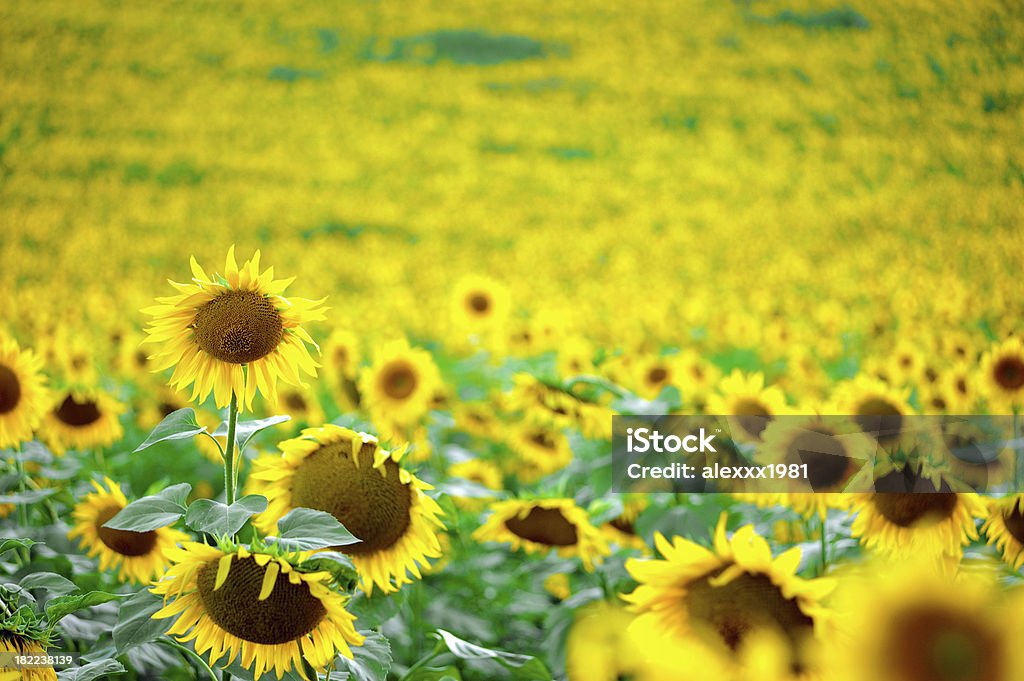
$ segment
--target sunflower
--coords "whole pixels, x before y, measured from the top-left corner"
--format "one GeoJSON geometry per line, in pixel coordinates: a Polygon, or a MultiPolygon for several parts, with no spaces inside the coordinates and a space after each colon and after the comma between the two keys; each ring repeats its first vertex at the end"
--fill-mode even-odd
{"type": "Polygon", "coordinates": [[[314,425],[321,425],[324,421],[324,413],[319,400],[314,390],[297,386],[285,386],[278,390],[276,399],[269,407],[270,413],[288,415],[292,418],[278,426],[283,429],[292,429],[295,424],[314,425]]]}
{"type": "Polygon", "coordinates": [[[1001,552],[1003,560],[1015,570],[1019,570],[1024,564],[1024,494],[1017,494],[998,499],[989,500],[989,514],[981,531],[987,536],[989,544],[995,545],[1001,552]]]}
{"type": "Polygon", "coordinates": [[[456,327],[473,333],[502,327],[507,319],[510,306],[508,289],[491,278],[477,275],[465,276],[456,283],[453,292],[451,308],[452,318],[456,327]]]}
{"type": "Polygon", "coordinates": [[[513,378],[514,386],[507,396],[507,405],[510,410],[521,411],[531,421],[560,428],[572,428],[580,431],[583,436],[589,439],[610,439],[613,412],[609,408],[580,397],[566,389],[542,381],[527,373],[518,373],[513,378]]]}
{"type": "Polygon", "coordinates": [[[569,681],[617,681],[624,678],[632,678],[642,667],[643,661],[629,633],[629,626],[635,617],[619,603],[601,600],[587,604],[576,611],[566,641],[566,672],[569,681]]]}
{"type": "Polygon", "coordinates": [[[1019,337],[1012,337],[994,346],[982,358],[980,370],[980,383],[983,391],[989,401],[989,407],[994,414],[998,409],[1019,410],[1024,404],[1024,344],[1019,337]]]}
{"type": "Polygon", "coordinates": [[[61,455],[69,448],[81,450],[90,448],[107,446],[119,440],[124,432],[118,417],[125,407],[104,393],[97,391],[72,391],[61,393],[50,411],[44,415],[42,425],[40,429],[42,437],[56,454],[61,455]]]}
{"type": "Polygon", "coordinates": [[[585,374],[591,374],[595,372],[594,358],[595,352],[594,345],[581,336],[569,336],[559,347],[556,359],[556,368],[560,377],[566,379],[585,374]]]}
{"type": "Polygon", "coordinates": [[[672,357],[649,356],[640,360],[635,367],[637,374],[633,382],[637,387],[637,392],[641,397],[652,399],[658,396],[664,387],[678,383],[676,367],[672,357]]]}
{"type": "Polygon", "coordinates": [[[474,436],[487,439],[494,438],[500,430],[501,422],[496,413],[496,406],[488,402],[458,402],[453,409],[453,415],[456,429],[474,436]]]}
{"type": "Polygon", "coordinates": [[[34,429],[39,425],[46,402],[45,378],[41,372],[42,368],[41,360],[28,350],[22,351],[13,339],[0,336],[0,449],[10,448],[32,439],[34,429]]]}
{"type": "Polygon", "coordinates": [[[324,319],[323,301],[284,297],[283,293],[293,279],[275,280],[273,267],[259,273],[260,251],[238,268],[232,246],[228,251],[224,273],[211,277],[191,258],[192,284],[171,283],[180,294],[156,299],[159,304],[141,310],[154,318],[148,328],[145,342],[162,344],[152,358],[154,372],[176,366],[169,383],[177,390],[193,385],[191,400],[201,402],[213,391],[218,408],[227,407],[233,397],[238,397],[243,409],[250,411],[257,388],[266,398],[275,399],[277,378],[293,385],[302,385],[298,369],[315,378],[317,365],[310,356],[306,343],[316,345],[301,324],[324,319]],[[246,380],[245,365],[250,373],[246,380]]]}
{"type": "Polygon", "coordinates": [[[610,553],[607,542],[598,529],[591,524],[586,512],[569,499],[510,500],[500,501],[491,505],[491,514],[482,526],[473,533],[474,540],[481,542],[492,541],[510,543],[513,550],[521,549],[530,554],[536,553],[547,554],[554,549],[560,557],[579,557],[588,572],[593,572],[594,564],[610,553]]]}
{"type": "Polygon", "coordinates": [[[706,408],[708,413],[716,415],[728,415],[733,437],[739,441],[755,442],[759,441],[764,430],[774,417],[786,411],[786,399],[779,387],[765,386],[764,374],[758,373],[746,375],[735,369],[730,375],[720,382],[717,393],[709,396],[706,408]]]}
{"type": "Polygon", "coordinates": [[[647,508],[649,501],[645,495],[623,495],[622,512],[617,516],[600,527],[608,542],[626,548],[641,550],[646,550],[646,545],[642,537],[637,534],[635,523],[641,512],[647,508]]]}
{"type": "Polygon", "coordinates": [[[838,632],[830,639],[832,644],[822,657],[828,665],[824,679],[839,681],[1020,681],[1024,662],[1018,634],[1024,627],[1024,601],[1019,594],[1007,596],[995,588],[991,579],[975,575],[953,577],[934,570],[930,565],[911,561],[903,563],[884,563],[864,574],[845,578],[834,600],[838,632]]]}
{"type": "Polygon", "coordinates": [[[337,405],[343,410],[354,409],[359,406],[361,399],[357,385],[357,381],[361,357],[359,340],[355,334],[347,330],[338,329],[332,332],[325,345],[324,354],[328,364],[328,385],[337,405]]]}
{"type": "Polygon", "coordinates": [[[429,411],[436,394],[442,383],[439,371],[429,352],[420,348],[411,348],[405,339],[383,345],[375,351],[372,365],[364,369],[360,377],[359,386],[362,399],[375,423],[388,429],[416,425],[429,411]]]}
{"type": "Polygon", "coordinates": [[[175,391],[166,386],[160,386],[151,393],[147,391],[145,395],[145,402],[137,411],[136,418],[139,425],[143,430],[150,430],[171,413],[188,406],[188,401],[182,394],[175,391]]]}
{"type": "Polygon", "coordinates": [[[572,462],[573,454],[566,436],[560,430],[542,424],[526,422],[518,426],[509,427],[505,439],[527,467],[541,477],[563,469],[572,462]]]}
{"type": "Polygon", "coordinates": [[[296,507],[306,507],[331,513],[362,542],[337,548],[350,556],[361,577],[362,588],[370,594],[375,586],[385,592],[396,591],[402,584],[411,583],[410,573],[420,579],[419,565],[441,555],[437,529],[443,528],[441,507],[423,491],[433,489],[400,466],[403,450],[391,452],[381,448],[373,436],[329,424],[319,428],[304,429],[299,437],[280,443],[283,456],[264,456],[256,459],[250,478],[253,492],[264,495],[270,500],[267,510],[254,519],[256,526],[265,532],[272,532],[278,520],[296,507]]]}
{"type": "MultiPolygon", "coordinates": [[[[490,490],[501,490],[503,481],[500,468],[488,461],[475,458],[450,465],[448,469],[449,476],[453,478],[461,478],[475,483],[490,490]]],[[[477,497],[462,497],[452,496],[453,501],[459,506],[471,510],[478,510],[485,502],[485,498],[477,497]]]]}
{"type": "Polygon", "coordinates": [[[914,412],[908,401],[911,390],[895,388],[878,379],[861,375],[837,387],[834,397],[835,413],[851,416],[864,432],[872,436],[879,444],[887,449],[896,448],[906,443],[905,438],[914,436],[906,432],[906,417],[914,412]]]}
{"type": "MultiPolygon", "coordinates": [[[[46,654],[47,643],[27,633],[5,629],[0,622],[0,657],[5,653],[13,653],[19,655],[41,655],[46,654]]],[[[0,681],[57,681],[58,677],[53,667],[24,667],[20,668],[0,666],[0,681]]]]}
{"type": "Polygon", "coordinates": [[[168,632],[183,642],[195,639],[195,649],[200,654],[208,654],[212,665],[225,658],[225,667],[241,655],[241,664],[257,678],[272,670],[279,679],[292,669],[306,679],[303,659],[317,671],[323,671],[339,654],[352,659],[351,646],[361,646],[365,638],[353,628],[354,617],[345,608],[349,598],[330,590],[331,575],[326,572],[304,572],[296,567],[303,555],[285,557],[250,551],[244,546],[211,547],[200,543],[190,542],[170,553],[174,564],[150,591],[164,597],[164,607],[153,615],[157,620],[179,616],[168,632]]]}
{"type": "Polygon", "coordinates": [[[1015,453],[1012,447],[995,445],[1012,439],[1012,432],[1001,433],[996,423],[986,424],[976,418],[963,421],[944,421],[939,425],[940,432],[937,439],[942,456],[942,463],[948,470],[949,478],[976,491],[985,492],[1013,479],[1015,464],[1015,453]]]}
{"type": "Polygon", "coordinates": [[[118,580],[147,584],[160,574],[169,564],[168,553],[178,542],[189,540],[188,535],[168,527],[146,532],[138,532],[108,528],[103,525],[129,504],[119,485],[110,479],[104,478],[105,488],[92,480],[95,491],[90,493],[76,505],[72,513],[75,524],[68,534],[71,539],[78,538],[80,547],[91,557],[99,556],[99,567],[101,571],[118,569],[118,580]]]}
{"type": "Polygon", "coordinates": [[[978,538],[975,519],[986,516],[986,509],[976,493],[953,493],[946,482],[940,479],[939,484],[922,472],[906,468],[888,473],[876,482],[876,488],[883,490],[898,489],[909,490],[900,492],[886,491],[853,495],[850,500],[850,508],[856,515],[851,531],[852,535],[868,548],[896,558],[927,556],[935,559],[960,557],[964,546],[978,538]]]}
{"type": "Polygon", "coordinates": [[[625,567],[640,584],[633,592],[623,596],[638,616],[633,627],[642,639],[670,638],[676,641],[700,640],[707,647],[728,656],[741,650],[750,637],[762,633],[779,635],[787,642],[794,670],[805,668],[808,663],[806,648],[815,637],[822,634],[828,614],[820,602],[835,588],[835,582],[827,579],[804,580],[795,575],[801,560],[800,548],[793,548],[773,559],[768,541],[755,533],[752,525],[743,526],[727,539],[724,513],[715,531],[713,551],[677,536],[670,542],[658,532],[655,537],[656,547],[664,558],[652,560],[628,559],[625,567]]]}

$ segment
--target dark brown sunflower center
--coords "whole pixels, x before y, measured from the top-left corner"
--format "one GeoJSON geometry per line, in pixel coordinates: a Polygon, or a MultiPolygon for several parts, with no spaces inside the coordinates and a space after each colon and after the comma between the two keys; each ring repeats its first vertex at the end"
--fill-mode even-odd
{"type": "Polygon", "coordinates": [[[101,413],[96,402],[89,400],[81,402],[76,401],[74,397],[69,395],[64,400],[55,412],[55,416],[62,422],[67,425],[75,427],[82,427],[90,425],[101,419],[101,413]]]}
{"type": "Polygon", "coordinates": [[[814,491],[826,491],[845,481],[852,462],[842,444],[832,433],[809,430],[801,433],[791,441],[787,455],[787,461],[803,463],[807,465],[807,480],[814,491]]]}
{"type": "Polygon", "coordinates": [[[21,397],[21,387],[17,376],[11,368],[0,364],[0,413],[7,413],[13,411],[17,406],[21,397]]]}
{"type": "Polygon", "coordinates": [[[1009,512],[1004,512],[1003,519],[1006,526],[1007,530],[1019,543],[1024,544],[1024,514],[1021,510],[1020,505],[1015,504],[1009,512]]]}
{"type": "Polygon", "coordinates": [[[771,413],[758,401],[751,399],[742,399],[735,404],[734,412],[736,421],[747,434],[754,438],[760,439],[761,434],[772,419],[771,413]]]}
{"type": "Polygon", "coordinates": [[[993,368],[993,377],[1000,387],[1006,390],[1015,391],[1024,388],[1024,360],[1017,357],[1006,357],[999,360],[993,368]]]}
{"type": "Polygon", "coordinates": [[[157,535],[156,531],[137,532],[103,527],[103,524],[112,518],[121,510],[120,505],[106,509],[98,514],[95,524],[99,538],[107,548],[123,556],[132,557],[148,555],[157,544],[157,535]]]}
{"type": "Polygon", "coordinates": [[[305,411],[307,408],[307,404],[304,398],[299,393],[289,392],[284,397],[285,405],[291,410],[300,411],[305,411]]]}
{"type": "Polygon", "coordinates": [[[722,586],[712,586],[711,581],[726,569],[720,568],[689,584],[684,599],[684,605],[691,622],[718,638],[732,650],[736,650],[748,634],[758,630],[771,629],[785,636],[792,644],[792,652],[795,659],[802,643],[813,631],[813,620],[802,612],[796,600],[787,598],[768,576],[757,574],[743,574],[722,586]]]}
{"type": "Polygon", "coordinates": [[[326,609],[305,583],[292,584],[286,576],[278,575],[271,594],[263,601],[258,600],[268,565],[260,567],[253,557],[240,558],[236,557],[232,560],[227,578],[219,589],[214,590],[219,564],[218,560],[210,561],[198,570],[196,579],[199,593],[204,609],[215,624],[225,631],[245,641],[269,645],[281,644],[297,640],[314,630],[326,616],[326,609]]]}
{"type": "Polygon", "coordinates": [[[577,544],[578,538],[576,527],[563,516],[560,510],[555,509],[535,507],[524,517],[514,517],[505,521],[506,528],[510,531],[523,539],[550,546],[572,546],[577,544]]]}
{"type": "Polygon", "coordinates": [[[648,371],[648,382],[654,384],[662,384],[668,377],[668,371],[663,367],[654,367],[648,371]]]}
{"type": "Polygon", "coordinates": [[[468,303],[471,310],[475,313],[482,315],[488,312],[491,307],[491,301],[489,296],[481,292],[473,292],[468,299],[468,303]]]}
{"type": "Polygon", "coordinates": [[[966,379],[962,378],[958,378],[955,383],[956,389],[960,394],[965,395],[968,393],[968,388],[967,384],[966,379]]]}
{"type": "Polygon", "coordinates": [[[898,614],[891,622],[892,634],[885,639],[890,642],[885,653],[886,667],[894,672],[894,678],[904,681],[996,681],[1006,678],[1003,660],[1005,656],[999,636],[981,622],[937,606],[928,605],[914,608],[898,614]]]}
{"type": "Polygon", "coordinates": [[[620,516],[610,521],[610,525],[619,531],[631,535],[636,535],[634,524],[631,520],[628,520],[620,516]]]}
{"type": "Polygon", "coordinates": [[[401,400],[407,398],[415,391],[418,383],[418,377],[413,367],[404,362],[396,362],[387,366],[382,373],[379,383],[382,390],[390,399],[401,400]]]}
{"type": "Polygon", "coordinates": [[[879,398],[869,398],[858,405],[854,420],[864,432],[873,437],[881,444],[887,444],[897,439],[903,422],[903,416],[898,407],[886,400],[879,398]]]}
{"type": "Polygon", "coordinates": [[[936,524],[950,518],[958,503],[958,499],[956,493],[877,493],[874,500],[875,507],[882,516],[891,523],[900,527],[910,527],[921,523],[936,524]]]}
{"type": "Polygon", "coordinates": [[[270,354],[278,347],[284,336],[284,326],[282,317],[270,299],[254,291],[242,290],[230,290],[219,295],[198,309],[192,324],[196,341],[200,348],[212,357],[228,363],[243,364],[255,361],[270,354]]]}
{"type": "Polygon", "coordinates": [[[540,448],[551,450],[555,450],[555,443],[553,438],[548,433],[542,432],[536,432],[529,435],[528,438],[533,444],[540,448]]]}
{"type": "Polygon", "coordinates": [[[292,490],[292,504],[297,507],[306,507],[331,513],[362,542],[337,548],[345,553],[359,555],[386,550],[395,544],[405,533],[409,526],[413,492],[409,485],[399,481],[399,465],[388,459],[382,471],[372,467],[375,445],[363,443],[357,463],[352,460],[350,442],[339,442],[325,445],[305,458],[295,472],[292,490]]]}

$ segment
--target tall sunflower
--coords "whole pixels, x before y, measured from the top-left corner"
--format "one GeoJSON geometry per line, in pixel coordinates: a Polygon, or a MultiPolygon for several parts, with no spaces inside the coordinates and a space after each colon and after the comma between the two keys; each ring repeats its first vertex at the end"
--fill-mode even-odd
{"type": "Polygon", "coordinates": [[[1024,404],[1024,344],[1019,337],[1012,337],[992,347],[982,358],[980,370],[980,383],[983,391],[989,401],[989,409],[995,414],[999,410],[1019,410],[1024,404]]]}
{"type": "Polygon", "coordinates": [[[68,534],[71,539],[78,538],[80,546],[91,557],[99,556],[99,567],[100,571],[117,570],[118,580],[147,584],[162,573],[169,563],[168,553],[179,542],[189,540],[188,535],[168,527],[146,532],[138,532],[108,528],[102,526],[129,504],[119,485],[110,479],[104,478],[105,487],[92,480],[95,491],[90,493],[76,505],[72,513],[75,524],[68,534]]]}
{"type": "Polygon", "coordinates": [[[440,373],[429,352],[421,348],[411,348],[405,339],[383,344],[375,351],[372,365],[363,370],[359,383],[361,397],[373,420],[379,426],[391,430],[415,425],[428,413],[442,384],[440,373]]]}
{"type": "Polygon", "coordinates": [[[825,579],[805,580],[795,576],[802,556],[800,550],[793,548],[774,558],[767,541],[756,534],[752,525],[744,526],[727,538],[724,514],[715,531],[713,551],[677,536],[670,542],[659,533],[655,536],[656,546],[663,558],[654,560],[629,559],[625,567],[640,584],[633,592],[623,596],[637,614],[634,626],[642,638],[655,639],[666,636],[678,641],[698,639],[705,645],[726,655],[739,651],[751,636],[763,633],[781,636],[787,641],[794,669],[804,669],[809,663],[807,648],[815,638],[823,633],[827,612],[820,602],[835,588],[835,582],[825,579]]]}
{"type": "Polygon", "coordinates": [[[995,545],[1000,551],[1004,561],[1015,570],[1019,570],[1024,564],[1024,494],[1016,494],[998,499],[989,500],[989,514],[982,528],[983,533],[987,536],[989,544],[995,545]]]}
{"type": "Polygon", "coordinates": [[[69,448],[84,449],[107,446],[119,440],[124,433],[118,416],[125,410],[124,406],[103,392],[92,390],[60,393],[51,410],[44,415],[40,431],[41,436],[56,454],[61,455],[69,448]]]}
{"type": "Polygon", "coordinates": [[[348,598],[331,590],[329,572],[301,572],[296,566],[301,556],[281,556],[250,552],[245,546],[212,547],[191,541],[170,554],[174,564],[151,590],[164,598],[165,606],[152,616],[157,619],[179,617],[167,633],[184,642],[193,640],[198,654],[208,654],[212,665],[225,658],[225,666],[241,655],[241,664],[258,679],[271,670],[279,677],[292,670],[307,679],[303,659],[317,671],[323,671],[339,654],[352,659],[351,646],[361,646],[365,638],[353,628],[354,617],[345,608],[348,598]]]}
{"type": "Polygon", "coordinates": [[[191,400],[202,402],[212,391],[218,408],[228,407],[234,394],[246,410],[252,410],[252,401],[257,391],[273,401],[278,378],[294,386],[303,383],[298,370],[315,378],[317,366],[305,345],[316,345],[301,324],[324,319],[323,301],[284,297],[284,292],[294,279],[275,279],[272,267],[260,274],[260,251],[238,268],[233,246],[228,250],[224,273],[212,277],[191,257],[192,283],[171,283],[180,294],[156,299],[159,304],[141,310],[153,317],[144,342],[160,344],[160,349],[152,356],[154,372],[175,366],[169,384],[178,390],[193,385],[191,400]],[[246,381],[243,366],[248,366],[249,375],[246,381]]]}
{"type": "Polygon", "coordinates": [[[492,503],[490,516],[472,535],[477,542],[493,541],[509,543],[513,550],[523,549],[527,554],[537,553],[546,554],[553,550],[561,557],[579,557],[588,573],[593,571],[594,565],[610,552],[607,541],[596,527],[592,525],[585,510],[578,507],[572,499],[551,499],[523,500],[513,499],[492,503]]]}
{"type": "Polygon", "coordinates": [[[385,592],[396,591],[402,584],[411,583],[410,573],[420,579],[419,565],[441,555],[437,532],[444,526],[439,517],[443,514],[437,503],[423,492],[432,488],[399,465],[404,451],[391,452],[381,448],[373,436],[329,424],[319,428],[305,429],[299,437],[280,443],[283,456],[263,456],[254,462],[250,489],[269,498],[268,510],[254,519],[257,528],[272,533],[278,520],[296,507],[306,507],[331,513],[361,542],[337,548],[350,556],[361,577],[363,589],[370,594],[375,586],[385,592]]]}
{"type": "MultiPolygon", "coordinates": [[[[0,622],[0,653],[13,653],[19,655],[42,655],[47,653],[46,641],[21,631],[7,630],[0,622]]],[[[53,667],[25,667],[19,668],[0,666],[0,681],[57,681],[58,677],[53,667]]]]}
{"type": "Polygon", "coordinates": [[[39,423],[46,405],[46,392],[41,360],[29,350],[22,351],[13,339],[0,336],[0,449],[10,448],[32,439],[33,432],[39,423]]]}

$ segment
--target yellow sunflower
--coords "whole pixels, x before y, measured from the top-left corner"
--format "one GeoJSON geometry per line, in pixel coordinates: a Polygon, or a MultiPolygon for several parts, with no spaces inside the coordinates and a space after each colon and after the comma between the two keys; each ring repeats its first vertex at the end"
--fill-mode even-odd
{"type": "Polygon", "coordinates": [[[324,355],[327,361],[327,383],[337,405],[343,411],[358,408],[361,401],[357,382],[361,357],[359,338],[349,330],[337,329],[331,333],[324,347],[324,355]]]}
{"type": "MultiPolygon", "coordinates": [[[[906,429],[906,417],[914,413],[908,401],[911,389],[907,388],[897,389],[876,378],[860,375],[855,378],[837,387],[834,396],[834,413],[851,416],[861,429],[872,436],[881,446],[890,449],[900,446],[908,436],[906,429]]],[[[913,438],[913,432],[908,435],[913,438]]]]}
{"type": "Polygon", "coordinates": [[[477,275],[462,277],[456,284],[453,291],[451,307],[452,320],[457,328],[475,332],[502,328],[508,317],[510,306],[508,289],[491,278],[477,275]]]}
{"type": "Polygon", "coordinates": [[[526,373],[520,373],[513,376],[514,386],[507,396],[507,408],[514,411],[522,411],[528,420],[560,428],[572,428],[580,431],[583,436],[590,439],[610,439],[613,412],[606,406],[584,399],[560,387],[548,384],[526,373]]]}
{"type": "Polygon", "coordinates": [[[61,393],[51,410],[44,415],[40,431],[42,438],[56,454],[61,455],[69,448],[80,450],[107,446],[119,440],[124,433],[119,418],[125,407],[104,393],[97,391],[74,391],[61,393]]]}
{"type": "Polygon", "coordinates": [[[316,426],[324,423],[324,413],[319,399],[314,390],[297,386],[285,386],[278,390],[276,400],[272,401],[269,410],[271,414],[289,415],[292,419],[279,425],[280,429],[287,430],[295,428],[296,424],[316,426]]]}
{"type": "Polygon", "coordinates": [[[645,495],[627,495],[623,495],[623,511],[616,517],[601,526],[601,530],[608,541],[621,547],[639,550],[646,550],[646,545],[642,537],[637,534],[635,523],[641,512],[648,507],[649,501],[645,495]]]}
{"type": "Polygon", "coordinates": [[[983,526],[982,531],[988,538],[988,543],[996,546],[1001,552],[1003,560],[1015,570],[1020,570],[1024,563],[1024,494],[1016,494],[998,499],[989,500],[989,514],[983,526]]]}
{"type": "Polygon", "coordinates": [[[138,532],[108,528],[102,526],[129,504],[119,485],[108,478],[104,478],[105,488],[92,480],[95,491],[90,493],[76,505],[72,513],[75,524],[68,534],[69,539],[78,539],[80,548],[86,550],[89,557],[99,557],[99,570],[104,571],[117,569],[118,580],[147,584],[162,573],[169,563],[168,553],[178,542],[189,540],[188,535],[168,527],[146,532],[138,532]]]}
{"type": "Polygon", "coordinates": [[[936,440],[942,456],[941,465],[948,470],[949,478],[976,491],[985,492],[1013,479],[1015,464],[1015,453],[1012,447],[1006,446],[990,452],[996,442],[1012,440],[1012,432],[1001,433],[996,423],[984,424],[975,418],[971,420],[943,422],[936,440]]]}
{"type": "MultiPolygon", "coordinates": [[[[24,633],[5,629],[0,626],[0,654],[7,653],[13,653],[19,655],[42,655],[47,653],[46,644],[24,633]]],[[[0,681],[57,681],[58,677],[53,667],[23,667],[19,668],[0,666],[0,681]]]]}
{"type": "Polygon", "coordinates": [[[524,464],[526,468],[540,477],[561,470],[572,462],[573,454],[566,436],[559,430],[543,424],[526,422],[516,426],[510,426],[505,437],[506,441],[524,464]]]}
{"type": "Polygon", "coordinates": [[[559,346],[556,361],[556,368],[560,377],[564,379],[569,379],[576,376],[588,374],[593,374],[596,370],[593,359],[595,354],[595,350],[593,344],[581,336],[570,336],[559,346]]]}
{"type": "Polygon", "coordinates": [[[807,650],[815,638],[822,636],[828,614],[821,601],[836,587],[834,581],[827,579],[804,580],[796,575],[801,559],[800,548],[793,548],[774,558],[768,543],[748,524],[727,538],[724,514],[715,531],[713,551],[677,536],[670,542],[659,533],[655,537],[656,547],[664,558],[652,560],[629,559],[625,567],[640,584],[633,592],[623,596],[637,615],[633,628],[641,639],[656,640],[665,636],[677,641],[697,640],[726,656],[737,653],[754,636],[764,633],[780,636],[788,643],[789,655],[795,669],[805,669],[809,663],[807,650]]]}
{"type": "Polygon", "coordinates": [[[865,547],[896,558],[926,557],[934,559],[959,559],[962,555],[963,547],[978,538],[975,519],[986,517],[986,508],[976,493],[953,493],[944,481],[937,483],[925,475],[905,469],[887,474],[876,483],[879,489],[894,489],[889,480],[895,480],[900,489],[915,490],[904,492],[877,492],[852,495],[849,506],[856,515],[851,532],[865,547]]]}
{"type": "Polygon", "coordinates": [[[384,344],[375,351],[372,365],[364,369],[360,377],[359,386],[362,400],[374,422],[380,427],[390,430],[417,424],[429,411],[442,383],[440,374],[429,352],[421,348],[411,348],[405,339],[384,344]]]}
{"type": "Polygon", "coordinates": [[[491,541],[509,543],[514,551],[521,549],[530,554],[536,553],[547,554],[554,549],[560,557],[579,557],[588,573],[593,571],[594,565],[610,552],[607,542],[598,529],[591,524],[586,511],[580,508],[570,499],[509,500],[501,501],[491,504],[491,513],[484,524],[473,533],[474,540],[481,542],[491,541]]]}
{"type": "Polygon", "coordinates": [[[495,437],[501,429],[501,421],[497,414],[497,407],[489,402],[458,402],[453,409],[453,415],[457,429],[470,435],[490,439],[495,437]]]}
{"type": "Polygon", "coordinates": [[[618,681],[624,678],[632,678],[643,667],[643,661],[629,632],[629,627],[635,617],[619,603],[601,600],[590,603],[576,611],[566,641],[566,673],[569,681],[618,681]]]}
{"type": "Polygon", "coordinates": [[[980,382],[982,390],[988,399],[991,413],[999,413],[1000,409],[1009,413],[1013,410],[1019,410],[1024,404],[1024,344],[1019,337],[1012,337],[994,346],[982,358],[980,369],[980,382]]]}
{"type": "Polygon", "coordinates": [[[339,654],[352,659],[351,646],[361,646],[365,638],[352,626],[355,618],[345,609],[348,597],[330,590],[331,575],[326,572],[305,573],[297,569],[295,559],[302,560],[303,555],[285,557],[251,552],[244,546],[220,548],[190,542],[170,553],[174,564],[151,590],[164,598],[165,606],[152,616],[158,620],[178,616],[168,633],[183,642],[193,640],[198,654],[208,654],[211,665],[225,658],[225,667],[240,656],[242,666],[251,670],[257,680],[265,673],[273,671],[279,679],[290,670],[307,679],[303,660],[321,673],[339,654]]]}
{"type": "MultiPolygon", "coordinates": [[[[495,465],[488,461],[475,458],[453,464],[447,469],[450,477],[468,480],[491,490],[501,490],[503,481],[500,469],[495,465]]],[[[486,498],[476,497],[472,498],[466,497],[458,497],[452,496],[453,501],[459,506],[471,510],[479,510],[486,502],[486,498]]]]}
{"type": "Polygon", "coordinates": [[[783,392],[776,386],[766,386],[763,374],[759,373],[746,375],[735,369],[729,376],[722,380],[718,387],[718,393],[709,396],[706,409],[709,414],[720,415],[728,415],[732,437],[739,441],[754,442],[759,441],[762,433],[774,417],[786,411],[786,401],[783,392]]]}
{"type": "Polygon", "coordinates": [[[656,398],[663,388],[669,385],[675,385],[678,381],[675,362],[673,357],[667,357],[652,355],[640,359],[635,367],[637,374],[632,383],[637,386],[637,394],[644,398],[651,399],[656,398]]]}
{"type": "Polygon", "coordinates": [[[41,360],[28,350],[21,351],[15,340],[0,335],[0,449],[10,448],[32,439],[33,431],[38,426],[47,402],[46,392],[41,360]]]}
{"type": "Polygon", "coordinates": [[[268,509],[253,520],[263,532],[273,532],[278,520],[296,507],[305,507],[332,513],[361,542],[336,549],[349,555],[361,577],[362,588],[369,593],[376,587],[385,592],[396,591],[402,584],[411,583],[410,573],[418,579],[421,575],[418,566],[441,555],[437,532],[444,526],[439,517],[443,514],[437,503],[423,492],[433,488],[400,466],[403,450],[391,452],[381,448],[373,436],[329,424],[319,428],[304,429],[299,437],[280,443],[283,456],[263,456],[254,461],[250,490],[269,499],[268,509]]]}
{"type": "Polygon", "coordinates": [[[1024,601],[1020,594],[1006,594],[997,590],[991,580],[980,575],[947,575],[933,569],[931,565],[909,561],[879,565],[861,575],[850,576],[843,580],[834,600],[836,632],[822,658],[826,663],[824,679],[839,681],[1020,681],[1024,663],[1019,634],[1024,628],[1024,601]]]}
{"type": "Polygon", "coordinates": [[[322,302],[282,296],[292,279],[274,279],[273,267],[260,274],[260,251],[238,268],[232,245],[227,255],[224,273],[210,277],[191,257],[192,283],[182,284],[171,282],[180,294],[156,299],[159,304],[141,310],[154,318],[148,328],[145,342],[160,344],[159,350],[151,357],[154,372],[176,366],[169,383],[177,390],[193,385],[191,400],[201,402],[213,391],[218,408],[228,407],[233,396],[239,399],[242,409],[251,411],[256,390],[273,401],[278,378],[292,385],[302,385],[299,370],[312,377],[316,376],[316,365],[305,344],[316,345],[301,324],[325,318],[322,302]],[[245,365],[250,373],[246,380],[245,365]]]}

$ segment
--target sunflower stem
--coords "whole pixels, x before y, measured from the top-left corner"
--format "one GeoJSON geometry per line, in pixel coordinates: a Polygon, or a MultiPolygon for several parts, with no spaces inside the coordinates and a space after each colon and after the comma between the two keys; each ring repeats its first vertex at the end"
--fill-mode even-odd
{"type": "Polygon", "coordinates": [[[434,648],[430,654],[422,658],[412,665],[401,678],[400,681],[404,681],[409,678],[410,678],[413,673],[423,667],[443,652],[446,647],[443,641],[439,639],[435,644],[434,648]]]}
{"type": "Polygon", "coordinates": [[[827,517],[821,517],[820,532],[821,562],[821,575],[823,576],[827,573],[828,565],[828,552],[827,529],[827,517]]]}
{"type": "MultiPolygon", "coordinates": [[[[27,531],[28,527],[28,505],[25,503],[18,503],[16,507],[18,524],[20,530],[27,531]]],[[[19,454],[15,458],[16,470],[18,474],[19,486],[20,491],[24,492],[26,489],[26,476],[24,464],[19,454]]],[[[20,550],[20,556],[26,566],[31,562],[31,548],[25,547],[20,550]]]]}
{"type": "Polygon", "coordinates": [[[226,502],[228,506],[235,502],[235,463],[234,459],[236,442],[235,442],[238,413],[237,396],[232,392],[229,410],[228,429],[223,461],[224,461],[225,491],[226,502]]]}
{"type": "MultiPolygon", "coordinates": [[[[190,657],[197,661],[213,681],[217,681],[217,676],[210,666],[199,654],[185,646],[172,639],[166,638],[159,638],[156,643],[162,643],[176,649],[187,657],[190,657]]],[[[230,676],[226,671],[222,677],[224,681],[230,681],[230,676]]]]}

